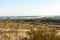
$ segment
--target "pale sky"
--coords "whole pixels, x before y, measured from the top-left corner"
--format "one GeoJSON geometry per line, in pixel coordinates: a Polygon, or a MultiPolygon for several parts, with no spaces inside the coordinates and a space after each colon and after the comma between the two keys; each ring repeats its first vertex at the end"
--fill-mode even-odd
{"type": "Polygon", "coordinates": [[[21,15],[23,16],[28,15],[26,16],[31,15],[39,15],[37,16],[42,15],[59,15],[60,11],[60,0],[0,0],[0,16],[3,15],[19,15],[20,16],[21,15]]]}

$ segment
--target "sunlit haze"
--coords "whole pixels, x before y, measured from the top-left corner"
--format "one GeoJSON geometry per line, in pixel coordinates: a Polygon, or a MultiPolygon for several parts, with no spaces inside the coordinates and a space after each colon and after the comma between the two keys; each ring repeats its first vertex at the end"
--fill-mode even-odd
{"type": "Polygon", "coordinates": [[[37,16],[42,15],[59,15],[60,11],[60,0],[0,0],[0,13],[1,15],[5,14],[10,15],[19,15],[19,14],[24,16],[25,15],[39,15],[37,16]]]}

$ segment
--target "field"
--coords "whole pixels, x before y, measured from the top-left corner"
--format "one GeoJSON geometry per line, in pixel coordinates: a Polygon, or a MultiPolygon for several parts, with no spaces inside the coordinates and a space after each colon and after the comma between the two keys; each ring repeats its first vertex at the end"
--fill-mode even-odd
{"type": "Polygon", "coordinates": [[[28,22],[30,23],[24,22],[19,22],[8,20],[2,21],[1,19],[0,24],[0,40],[20,40],[25,37],[26,37],[26,32],[27,32],[34,28],[44,27],[45,26],[51,28],[56,28],[57,34],[56,33],[57,36],[60,35],[60,28],[59,30],[60,26],[60,25],[53,23],[41,23],[33,24],[35,23],[37,22],[35,22],[32,24],[33,23],[28,22]]]}

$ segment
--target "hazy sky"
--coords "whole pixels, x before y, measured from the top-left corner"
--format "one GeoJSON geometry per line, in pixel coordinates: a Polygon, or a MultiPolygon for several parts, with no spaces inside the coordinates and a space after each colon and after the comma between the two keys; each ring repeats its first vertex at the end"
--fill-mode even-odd
{"type": "Polygon", "coordinates": [[[24,15],[22,14],[28,15],[32,15],[30,14],[35,15],[39,15],[37,14],[45,15],[43,14],[47,15],[51,14],[49,15],[53,14],[58,13],[56,14],[60,13],[60,0],[0,0],[0,14],[3,14],[1,15],[5,14],[9,15],[14,14],[19,14],[24,15]]]}

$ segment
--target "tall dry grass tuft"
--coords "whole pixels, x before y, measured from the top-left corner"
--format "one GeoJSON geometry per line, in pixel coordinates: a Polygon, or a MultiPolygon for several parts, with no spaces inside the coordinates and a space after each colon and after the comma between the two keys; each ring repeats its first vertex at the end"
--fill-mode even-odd
{"type": "Polygon", "coordinates": [[[30,30],[32,31],[25,33],[29,36],[25,37],[28,38],[24,40],[58,40],[56,37],[56,32],[57,34],[56,28],[43,27],[38,27],[38,29],[37,27],[35,31],[33,27],[33,29],[30,30]]]}

